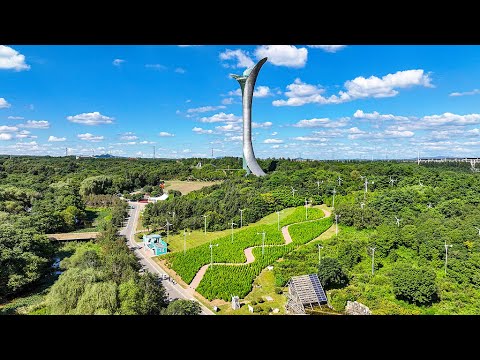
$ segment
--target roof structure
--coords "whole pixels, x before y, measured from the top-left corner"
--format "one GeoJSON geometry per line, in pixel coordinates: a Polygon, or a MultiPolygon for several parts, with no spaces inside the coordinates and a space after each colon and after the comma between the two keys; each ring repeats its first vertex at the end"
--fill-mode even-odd
{"type": "Polygon", "coordinates": [[[286,309],[296,314],[305,314],[305,306],[313,307],[323,305],[328,303],[327,297],[319,280],[317,274],[308,274],[310,275],[295,276],[287,283],[289,290],[288,289],[286,309]]]}

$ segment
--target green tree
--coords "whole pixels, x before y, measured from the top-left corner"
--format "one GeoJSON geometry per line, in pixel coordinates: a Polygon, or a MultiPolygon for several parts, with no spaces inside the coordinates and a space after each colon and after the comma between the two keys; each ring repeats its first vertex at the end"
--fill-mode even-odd
{"type": "Polygon", "coordinates": [[[322,259],[319,266],[318,275],[320,281],[325,290],[344,287],[348,284],[348,278],[337,259],[327,257],[322,259]]]}
{"type": "Polygon", "coordinates": [[[392,273],[393,291],[397,298],[404,300],[410,303],[414,303],[418,305],[427,305],[437,300],[437,287],[435,282],[436,278],[436,274],[433,270],[424,268],[417,268],[407,263],[401,263],[396,265],[392,273]]]}
{"type": "Polygon", "coordinates": [[[199,315],[201,312],[201,307],[199,303],[195,301],[186,300],[178,299],[171,302],[168,306],[163,312],[163,314],[168,315],[199,315]]]}
{"type": "Polygon", "coordinates": [[[143,298],[140,304],[141,314],[148,315],[160,315],[163,308],[164,308],[168,305],[166,292],[163,286],[159,280],[157,276],[149,272],[148,272],[140,277],[139,286],[143,294],[143,298]]]}

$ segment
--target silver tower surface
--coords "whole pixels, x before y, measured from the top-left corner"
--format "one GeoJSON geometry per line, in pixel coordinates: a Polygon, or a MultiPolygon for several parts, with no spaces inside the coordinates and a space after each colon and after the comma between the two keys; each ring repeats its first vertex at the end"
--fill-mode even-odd
{"type": "Polygon", "coordinates": [[[264,63],[267,61],[267,57],[262,59],[252,68],[245,70],[242,76],[231,74],[231,76],[239,82],[242,93],[242,104],[243,126],[243,168],[247,170],[247,174],[251,172],[257,176],[264,176],[266,175],[257,162],[255,157],[252,143],[251,132],[252,122],[251,115],[253,95],[256,80],[259,72],[264,63]]]}

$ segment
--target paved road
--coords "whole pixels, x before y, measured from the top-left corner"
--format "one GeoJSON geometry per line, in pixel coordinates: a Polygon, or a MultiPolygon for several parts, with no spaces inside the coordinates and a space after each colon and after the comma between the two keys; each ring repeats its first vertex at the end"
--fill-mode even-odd
{"type": "MultiPolygon", "coordinates": [[[[159,265],[154,262],[144,251],[136,241],[134,236],[140,211],[146,204],[144,204],[133,202],[128,203],[134,208],[129,210],[129,218],[126,226],[119,233],[126,236],[129,245],[133,250],[139,259],[140,264],[144,266],[146,270],[150,271],[150,272],[159,274],[161,276],[166,273],[161,269],[159,265]]],[[[167,280],[162,280],[163,284],[168,294],[168,298],[176,298],[199,301],[185,291],[180,285],[176,284],[175,285],[171,282],[167,280]]],[[[209,309],[199,302],[202,309],[202,315],[213,315],[214,313],[209,309]]]]}

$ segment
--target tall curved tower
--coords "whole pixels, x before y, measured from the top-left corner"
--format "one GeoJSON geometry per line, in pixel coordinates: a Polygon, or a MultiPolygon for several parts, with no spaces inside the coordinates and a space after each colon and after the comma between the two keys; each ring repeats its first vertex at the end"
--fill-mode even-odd
{"type": "Polygon", "coordinates": [[[252,173],[257,176],[264,176],[266,175],[257,162],[254,154],[251,136],[251,130],[252,124],[251,115],[253,95],[256,80],[259,72],[264,63],[267,61],[267,56],[258,62],[255,66],[244,71],[242,75],[237,75],[231,74],[231,76],[239,82],[242,93],[242,106],[243,128],[243,167],[247,172],[247,174],[252,173]]]}

